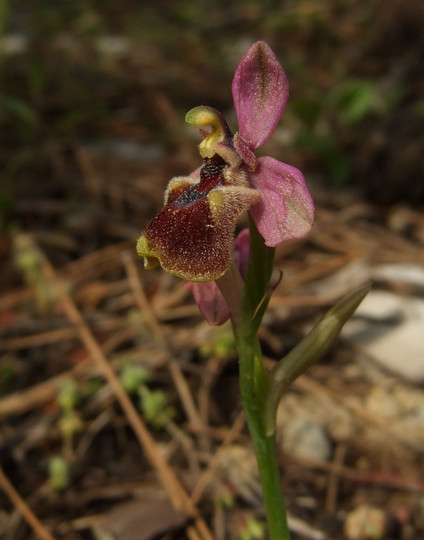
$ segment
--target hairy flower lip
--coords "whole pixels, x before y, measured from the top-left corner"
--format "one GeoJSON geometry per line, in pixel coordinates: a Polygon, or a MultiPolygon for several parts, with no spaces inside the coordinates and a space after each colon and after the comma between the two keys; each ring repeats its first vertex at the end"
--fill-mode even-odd
{"type": "Polygon", "coordinates": [[[189,207],[198,202],[204,197],[208,195],[211,191],[221,186],[222,186],[222,179],[218,179],[218,180],[207,185],[202,186],[198,184],[192,186],[179,197],[174,201],[169,204],[172,206],[176,206],[180,208],[185,208],[189,207]]]}
{"type": "Polygon", "coordinates": [[[231,169],[218,154],[211,158],[206,158],[204,166],[200,169],[200,182],[190,177],[177,177],[169,183],[165,197],[165,204],[161,212],[155,217],[139,240],[137,247],[139,255],[145,258],[145,268],[153,268],[158,262],[167,271],[181,278],[195,282],[213,281],[223,276],[231,262],[233,236],[236,222],[240,214],[258,200],[258,193],[246,185],[245,173],[236,171],[231,174],[231,169]]]}

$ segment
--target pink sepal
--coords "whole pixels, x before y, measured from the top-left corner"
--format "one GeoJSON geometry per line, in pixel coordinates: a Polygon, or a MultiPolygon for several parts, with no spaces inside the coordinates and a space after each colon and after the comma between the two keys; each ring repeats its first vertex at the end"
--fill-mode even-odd
{"type": "Polygon", "coordinates": [[[231,314],[230,310],[221,292],[214,281],[199,283],[190,283],[191,288],[195,302],[198,306],[200,312],[207,322],[212,326],[219,326],[228,320],[231,314]]]}
{"type": "Polygon", "coordinates": [[[278,123],[288,98],[289,86],[285,73],[273,51],[264,41],[258,41],[245,53],[236,70],[232,84],[232,91],[235,110],[237,116],[240,136],[244,139],[253,150],[264,144],[269,139],[278,123]]]}
{"type": "Polygon", "coordinates": [[[259,157],[256,169],[250,176],[250,182],[261,193],[261,200],[250,208],[250,213],[267,246],[274,247],[285,241],[299,239],[308,234],[313,224],[315,210],[312,198],[307,187],[302,173],[296,168],[269,157],[259,157]]]}

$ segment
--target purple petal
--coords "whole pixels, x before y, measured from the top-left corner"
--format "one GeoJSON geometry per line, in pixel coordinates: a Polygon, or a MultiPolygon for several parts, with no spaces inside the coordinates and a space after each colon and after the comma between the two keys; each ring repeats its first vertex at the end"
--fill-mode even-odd
{"type": "Polygon", "coordinates": [[[244,280],[246,273],[249,253],[250,233],[249,229],[245,228],[240,231],[236,238],[234,242],[234,251],[233,255],[235,264],[244,280]]]}
{"type": "Polygon", "coordinates": [[[254,149],[264,144],[270,137],[278,123],[288,98],[289,88],[288,82],[285,74],[275,55],[269,46],[264,41],[258,41],[245,53],[238,66],[232,82],[232,90],[234,105],[238,121],[240,136],[254,149]]]}
{"type": "Polygon", "coordinates": [[[202,315],[210,325],[215,326],[221,325],[229,319],[231,312],[224,298],[215,281],[200,283],[190,283],[194,298],[202,315]]]}
{"type": "Polygon", "coordinates": [[[254,173],[250,175],[249,179],[252,185],[260,191],[261,200],[250,208],[250,212],[260,233],[263,237],[267,246],[274,247],[285,241],[298,239],[308,234],[312,226],[314,217],[314,204],[302,174],[298,169],[270,157],[260,157],[257,162],[257,167],[254,173]]]}

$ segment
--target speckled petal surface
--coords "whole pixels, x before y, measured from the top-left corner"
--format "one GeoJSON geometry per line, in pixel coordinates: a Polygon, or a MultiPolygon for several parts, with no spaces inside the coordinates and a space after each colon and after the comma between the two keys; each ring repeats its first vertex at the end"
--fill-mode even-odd
{"type": "Polygon", "coordinates": [[[313,201],[301,172],[296,168],[269,157],[262,157],[257,160],[257,167],[255,171],[250,177],[251,184],[260,191],[261,200],[250,208],[250,212],[260,233],[263,237],[267,246],[274,247],[282,242],[301,238],[308,234],[312,226],[315,212],[313,201]]]}
{"type": "Polygon", "coordinates": [[[289,84],[284,71],[270,47],[264,41],[260,41],[251,46],[241,60],[236,70],[232,84],[233,99],[239,126],[239,134],[253,150],[264,144],[271,136],[280,118],[286,104],[289,92],[289,84]]]}

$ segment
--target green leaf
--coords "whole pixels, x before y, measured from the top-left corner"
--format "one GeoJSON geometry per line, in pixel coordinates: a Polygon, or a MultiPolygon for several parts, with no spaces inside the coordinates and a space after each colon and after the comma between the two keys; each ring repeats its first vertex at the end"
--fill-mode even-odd
{"type": "Polygon", "coordinates": [[[266,403],[265,419],[267,435],[275,433],[275,420],[277,408],[282,395],[289,385],[311,365],[321,359],[334,343],[344,325],[351,316],[368,293],[372,284],[368,283],[341,298],[324,316],[314,327],[311,331],[298,345],[276,364],[269,374],[269,392],[266,403]]]}
{"type": "Polygon", "coordinates": [[[34,109],[28,104],[22,100],[9,95],[5,95],[1,98],[0,102],[3,112],[8,114],[14,121],[19,121],[26,125],[30,124],[34,124],[36,120],[36,113],[34,109]]]}
{"type": "Polygon", "coordinates": [[[342,85],[335,90],[334,96],[335,104],[339,107],[342,118],[347,124],[353,124],[361,120],[373,111],[374,105],[376,98],[377,88],[374,83],[364,80],[351,80],[342,85]]]}

